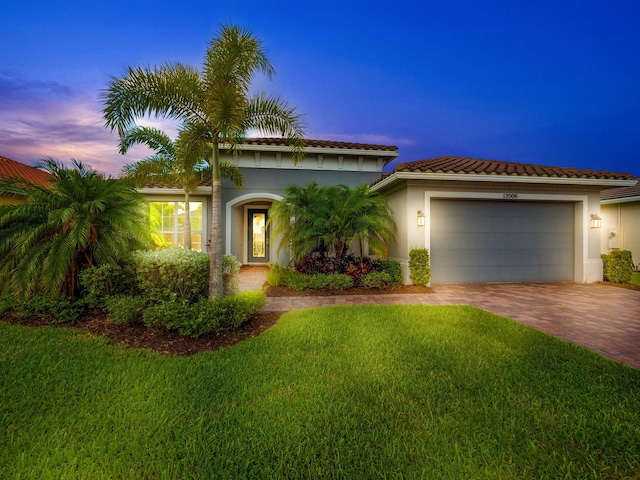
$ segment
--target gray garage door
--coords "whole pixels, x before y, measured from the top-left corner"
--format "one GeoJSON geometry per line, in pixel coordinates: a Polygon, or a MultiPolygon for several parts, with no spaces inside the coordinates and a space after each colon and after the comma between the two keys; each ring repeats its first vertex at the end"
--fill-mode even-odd
{"type": "Polygon", "coordinates": [[[495,201],[439,200],[433,199],[431,203],[431,255],[433,283],[512,282],[572,281],[574,277],[574,205],[570,203],[548,203],[519,201],[507,202],[495,201]]]}

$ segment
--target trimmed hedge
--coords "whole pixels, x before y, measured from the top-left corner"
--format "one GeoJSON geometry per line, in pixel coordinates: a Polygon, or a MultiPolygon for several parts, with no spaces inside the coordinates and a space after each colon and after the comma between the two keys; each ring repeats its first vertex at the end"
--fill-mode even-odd
{"type": "Polygon", "coordinates": [[[602,254],[604,280],[617,283],[629,283],[632,277],[633,271],[633,266],[632,253],[627,250],[615,250],[607,254],[602,254]]]}
{"type": "Polygon", "coordinates": [[[429,250],[426,248],[414,248],[410,250],[409,257],[410,278],[413,284],[420,285],[428,285],[431,279],[431,271],[429,250]]]}
{"type": "Polygon", "coordinates": [[[293,271],[289,271],[284,277],[283,284],[287,287],[297,291],[301,291],[305,289],[331,289],[342,290],[354,286],[354,278],[345,274],[319,274],[309,275],[293,271]]]}

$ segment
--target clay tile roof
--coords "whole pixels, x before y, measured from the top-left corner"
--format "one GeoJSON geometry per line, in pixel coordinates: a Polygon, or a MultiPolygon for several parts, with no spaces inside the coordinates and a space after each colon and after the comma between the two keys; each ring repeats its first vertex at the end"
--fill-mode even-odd
{"type": "Polygon", "coordinates": [[[52,178],[52,176],[48,173],[31,166],[0,156],[0,179],[11,178],[21,178],[35,184],[43,186],[49,186],[52,178]]]}
{"type": "MultiPolygon", "coordinates": [[[[310,148],[314,147],[350,149],[366,150],[397,151],[397,146],[380,145],[333,141],[327,140],[320,140],[304,139],[305,147],[310,148]]],[[[287,139],[283,138],[246,138],[243,142],[248,145],[264,145],[287,146],[287,139]]]]}
{"type": "Polygon", "coordinates": [[[440,156],[434,158],[405,163],[398,163],[393,172],[453,173],[458,174],[494,175],[530,176],[545,177],[624,180],[633,178],[630,174],[562,167],[555,167],[490,160],[477,159],[449,156],[440,156]]]}
{"type": "Polygon", "coordinates": [[[601,191],[601,200],[606,200],[623,198],[634,197],[640,197],[640,177],[636,177],[633,179],[637,181],[636,185],[627,187],[623,187],[605,190],[601,191]]]}

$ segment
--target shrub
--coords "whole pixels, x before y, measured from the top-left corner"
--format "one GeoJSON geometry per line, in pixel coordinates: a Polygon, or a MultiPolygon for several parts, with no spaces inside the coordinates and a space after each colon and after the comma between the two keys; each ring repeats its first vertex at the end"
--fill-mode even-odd
{"type": "Polygon", "coordinates": [[[138,284],[142,295],[152,302],[185,301],[192,303],[207,296],[209,277],[209,257],[207,253],[194,251],[173,246],[167,248],[151,251],[142,251],[134,252],[133,259],[138,284]]]}
{"type": "Polygon", "coordinates": [[[143,319],[143,314],[147,304],[144,298],[124,295],[105,297],[106,308],[108,315],[110,321],[120,324],[134,324],[141,323],[143,319]]]}
{"type": "Polygon", "coordinates": [[[420,285],[426,285],[430,282],[431,276],[431,272],[429,250],[425,248],[414,248],[410,250],[409,257],[410,278],[413,284],[420,285]]]}
{"type": "Polygon", "coordinates": [[[223,255],[223,286],[225,295],[232,295],[238,292],[239,280],[240,263],[234,255],[228,254],[223,255]]]}
{"type": "Polygon", "coordinates": [[[149,326],[161,326],[169,330],[175,331],[181,335],[196,338],[206,333],[211,332],[219,333],[223,331],[236,329],[264,306],[266,299],[264,292],[254,291],[250,292],[244,292],[229,296],[219,297],[212,300],[203,299],[192,305],[176,302],[167,302],[149,307],[144,313],[144,323],[149,326]]]}
{"type": "Polygon", "coordinates": [[[631,251],[626,250],[615,250],[607,254],[602,254],[603,266],[604,280],[617,283],[629,283],[633,273],[633,264],[631,251]]]}
{"type": "Polygon", "coordinates": [[[0,318],[9,310],[15,307],[15,302],[12,296],[8,294],[4,294],[0,296],[0,318]]]}
{"type": "Polygon", "coordinates": [[[80,283],[83,288],[83,302],[90,308],[102,310],[106,310],[106,305],[105,298],[109,296],[118,295],[132,295],[137,289],[135,272],[131,261],[127,261],[119,265],[104,265],[97,267],[88,268],[81,272],[80,277],[80,283]]]}
{"type": "Polygon", "coordinates": [[[285,276],[285,286],[294,290],[299,291],[306,289],[332,289],[343,290],[352,287],[354,284],[353,278],[345,274],[325,274],[307,275],[297,272],[291,272],[285,276]]]}
{"type": "Polygon", "coordinates": [[[266,279],[267,283],[271,286],[276,287],[280,286],[284,284],[284,279],[287,274],[287,269],[276,263],[268,263],[269,271],[266,275],[266,279]]]}
{"type": "Polygon", "coordinates": [[[146,325],[152,327],[162,326],[168,330],[172,330],[183,336],[187,336],[196,338],[207,332],[211,331],[211,326],[207,319],[199,317],[197,306],[200,304],[189,305],[185,303],[173,302],[165,302],[160,304],[151,306],[144,311],[143,320],[146,325]]]}
{"type": "Polygon", "coordinates": [[[300,273],[309,275],[322,274],[331,274],[336,270],[335,259],[328,257],[316,253],[305,256],[297,261],[294,262],[294,270],[300,273]]]}
{"type": "Polygon", "coordinates": [[[28,299],[15,305],[15,315],[19,318],[39,318],[47,321],[51,323],[65,323],[77,321],[83,310],[82,304],[73,302],[69,297],[51,297],[40,294],[36,294],[28,299]]]}
{"type": "Polygon", "coordinates": [[[385,272],[373,272],[362,276],[361,281],[361,286],[368,288],[379,288],[385,285],[390,285],[392,280],[391,276],[385,272]]]}
{"type": "Polygon", "coordinates": [[[400,262],[396,260],[378,260],[376,263],[379,265],[380,271],[389,275],[390,279],[388,283],[390,285],[403,285],[402,268],[400,262]]]}

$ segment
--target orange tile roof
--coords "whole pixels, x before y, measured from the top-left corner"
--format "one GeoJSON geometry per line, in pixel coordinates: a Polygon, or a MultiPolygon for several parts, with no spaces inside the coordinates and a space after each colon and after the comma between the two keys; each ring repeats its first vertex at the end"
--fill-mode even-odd
{"type": "Polygon", "coordinates": [[[20,178],[41,186],[49,186],[52,178],[52,176],[48,173],[31,166],[0,156],[0,179],[9,178],[20,178]]]}
{"type": "Polygon", "coordinates": [[[634,197],[640,197],[640,176],[633,179],[638,180],[635,186],[623,187],[604,190],[600,192],[601,200],[608,200],[625,198],[634,197]]]}
{"type": "MultiPolygon", "coordinates": [[[[322,140],[304,139],[305,147],[310,148],[314,147],[329,148],[355,149],[364,150],[397,151],[397,146],[393,146],[372,144],[333,141],[329,140],[322,140]]],[[[262,145],[287,146],[287,139],[283,138],[245,138],[242,143],[249,145],[262,145]]]]}
{"type": "Polygon", "coordinates": [[[397,164],[393,172],[453,173],[458,174],[495,175],[527,176],[544,177],[624,180],[633,178],[630,174],[562,167],[553,167],[530,164],[523,164],[510,162],[449,156],[440,156],[430,159],[397,164]]]}

